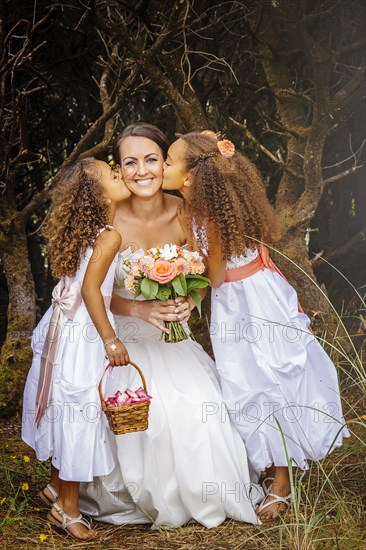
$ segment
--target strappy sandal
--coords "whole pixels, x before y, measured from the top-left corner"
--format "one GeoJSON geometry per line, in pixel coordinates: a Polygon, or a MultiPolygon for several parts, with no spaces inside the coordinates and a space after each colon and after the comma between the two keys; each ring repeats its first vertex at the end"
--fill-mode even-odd
{"type": "Polygon", "coordinates": [[[248,492],[248,497],[254,509],[257,509],[260,504],[263,500],[265,498],[266,494],[261,484],[252,482],[249,487],[248,492]]]}
{"type": "Polygon", "coordinates": [[[291,503],[291,493],[285,497],[282,497],[274,493],[270,492],[270,487],[265,497],[262,502],[257,509],[256,512],[258,516],[261,520],[266,519],[275,519],[279,516],[282,511],[281,512],[277,512],[275,516],[271,518],[262,518],[260,514],[267,508],[273,504],[282,503],[286,505],[286,508],[290,507],[291,503]],[[265,501],[269,496],[274,497],[273,500],[269,501],[270,502],[265,503],[265,501]]]}
{"type": "Polygon", "coordinates": [[[274,480],[274,477],[265,477],[261,482],[262,487],[264,491],[265,495],[269,495],[268,494],[271,490],[272,484],[274,480]]]}
{"type": "Polygon", "coordinates": [[[51,523],[60,529],[62,529],[73,537],[73,538],[87,542],[94,540],[96,537],[85,539],[78,537],[72,533],[69,529],[70,526],[74,524],[79,523],[85,526],[89,530],[91,530],[91,525],[81,514],[77,517],[73,518],[69,516],[61,509],[57,502],[53,503],[53,507],[56,511],[62,518],[62,523],[56,518],[52,515],[52,511],[48,513],[47,518],[51,523]]]}
{"type": "Polygon", "coordinates": [[[40,490],[39,495],[43,502],[50,507],[52,507],[56,501],[58,497],[58,494],[53,487],[49,484],[47,484],[47,486],[40,490]],[[54,499],[50,499],[47,495],[46,496],[45,489],[49,489],[48,490],[51,494],[53,498],[54,499]]]}

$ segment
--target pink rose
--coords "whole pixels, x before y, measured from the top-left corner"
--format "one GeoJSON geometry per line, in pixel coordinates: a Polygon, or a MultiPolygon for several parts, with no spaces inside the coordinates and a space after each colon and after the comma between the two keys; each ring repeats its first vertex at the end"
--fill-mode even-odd
{"type": "Polygon", "coordinates": [[[161,284],[167,283],[176,277],[177,273],[176,269],[173,263],[168,262],[167,260],[161,259],[157,259],[153,267],[149,273],[149,278],[156,281],[161,284]]]}

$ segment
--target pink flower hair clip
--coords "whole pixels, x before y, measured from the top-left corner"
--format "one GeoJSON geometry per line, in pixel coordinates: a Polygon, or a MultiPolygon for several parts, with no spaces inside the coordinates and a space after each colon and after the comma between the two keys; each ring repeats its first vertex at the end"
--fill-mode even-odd
{"type": "Polygon", "coordinates": [[[230,158],[234,155],[235,151],[235,147],[233,143],[229,140],[225,139],[223,140],[219,140],[217,143],[218,148],[220,152],[224,157],[229,159],[230,158]]]}
{"type": "Polygon", "coordinates": [[[216,140],[217,144],[217,146],[220,152],[224,157],[229,159],[230,158],[234,155],[235,151],[235,146],[231,141],[226,139],[220,140],[218,138],[218,134],[210,130],[205,130],[200,133],[216,140]]]}

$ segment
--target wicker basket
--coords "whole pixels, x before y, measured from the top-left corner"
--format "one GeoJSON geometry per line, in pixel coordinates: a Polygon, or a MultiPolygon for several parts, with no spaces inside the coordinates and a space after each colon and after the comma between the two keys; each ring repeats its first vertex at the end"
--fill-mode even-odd
{"type": "MultiPolygon", "coordinates": [[[[102,391],[102,382],[105,374],[109,367],[109,365],[107,365],[98,387],[102,408],[108,418],[109,426],[115,435],[147,430],[148,426],[148,418],[150,401],[124,406],[117,407],[111,406],[107,406],[104,399],[102,391]]],[[[145,379],[143,374],[139,367],[132,362],[128,363],[137,370],[141,378],[144,391],[147,395],[147,388],[145,379]]]]}

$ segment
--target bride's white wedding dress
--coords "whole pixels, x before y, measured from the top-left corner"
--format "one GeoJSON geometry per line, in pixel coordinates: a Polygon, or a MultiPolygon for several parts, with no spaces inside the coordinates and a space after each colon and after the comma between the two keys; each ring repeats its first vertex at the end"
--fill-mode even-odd
{"type": "MultiPolygon", "coordinates": [[[[93,483],[81,484],[81,510],[99,520],[115,524],[134,523],[149,523],[171,527],[177,527],[193,520],[209,528],[219,525],[228,517],[242,522],[259,523],[249,497],[250,479],[246,451],[241,438],[231,423],[224,405],[213,362],[198,343],[188,340],[178,343],[167,343],[160,340],[160,331],[150,324],[137,318],[115,316],[119,338],[125,343],[131,358],[143,371],[152,400],[150,405],[149,426],[147,431],[116,436],[108,432],[116,465],[111,474],[94,479],[93,483]]],[[[113,369],[105,390],[108,395],[126,388],[136,389],[142,384],[137,371],[130,366],[113,369]]],[[[130,261],[136,261],[143,253],[142,249],[132,254],[128,248],[122,256],[130,255],[130,261]]],[[[115,292],[122,297],[132,298],[124,289],[115,287],[115,292]]],[[[259,486],[255,486],[250,498],[255,498],[259,486]]]]}

